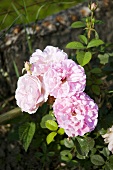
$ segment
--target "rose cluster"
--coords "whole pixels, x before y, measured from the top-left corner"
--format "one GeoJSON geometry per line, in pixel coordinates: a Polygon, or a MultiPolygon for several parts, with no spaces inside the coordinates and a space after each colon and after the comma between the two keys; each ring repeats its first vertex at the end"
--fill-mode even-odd
{"type": "Polygon", "coordinates": [[[95,127],[97,123],[98,111],[98,106],[94,102],[84,91],[86,83],[86,77],[85,73],[84,68],[77,64],[72,60],[68,58],[67,54],[58,48],[52,46],[48,46],[42,51],[38,49],[34,52],[30,58],[30,61],[25,63],[25,69],[27,73],[20,77],[17,84],[17,88],[15,94],[16,101],[18,106],[24,111],[30,114],[35,113],[38,108],[45,102],[47,101],[49,97],[52,97],[56,100],[53,104],[53,111],[57,121],[59,125],[59,127],[64,128],[66,134],[71,137],[80,135],[81,136],[88,132],[92,131],[95,127]]]}

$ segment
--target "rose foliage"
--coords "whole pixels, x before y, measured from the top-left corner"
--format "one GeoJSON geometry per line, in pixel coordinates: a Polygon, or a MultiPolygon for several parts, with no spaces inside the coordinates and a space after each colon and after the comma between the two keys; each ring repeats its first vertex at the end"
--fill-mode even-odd
{"type": "Polygon", "coordinates": [[[112,170],[113,168],[113,114],[112,105],[113,103],[112,90],[110,91],[107,85],[105,87],[106,81],[112,80],[109,74],[113,69],[113,58],[112,60],[113,53],[107,48],[108,46],[100,39],[98,34],[95,29],[95,24],[99,23],[94,16],[94,12],[97,8],[97,4],[94,3],[89,5],[91,16],[87,17],[81,21],[74,22],[71,28],[84,28],[84,34],[78,36],[80,41],[74,41],[67,44],[65,48],[74,49],[75,51],[75,56],[69,56],[62,50],[60,48],[49,45],[42,51],[38,49],[32,54],[29,60],[25,62],[25,68],[22,70],[27,72],[19,78],[17,84],[17,88],[15,94],[16,102],[26,116],[26,122],[25,120],[19,129],[19,136],[25,150],[27,151],[33,145],[40,149],[34,151],[37,159],[43,167],[41,168],[53,166],[50,156],[55,161],[54,163],[56,167],[62,163],[69,168],[79,167],[79,169],[88,170],[97,169],[112,170]],[[107,57],[109,57],[110,63],[108,62],[107,57]]]}

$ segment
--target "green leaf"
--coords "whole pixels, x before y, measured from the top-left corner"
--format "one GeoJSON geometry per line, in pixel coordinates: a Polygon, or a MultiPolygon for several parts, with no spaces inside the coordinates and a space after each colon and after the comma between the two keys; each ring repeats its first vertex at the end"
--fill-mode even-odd
{"type": "Polygon", "coordinates": [[[70,153],[68,153],[68,157],[71,161],[72,157],[72,154],[70,153]]]}
{"type": "Polygon", "coordinates": [[[86,26],[84,22],[80,21],[75,21],[77,22],[72,23],[71,27],[74,28],[81,28],[86,26]]]}
{"type": "Polygon", "coordinates": [[[45,142],[43,142],[41,146],[43,153],[46,153],[47,151],[47,146],[45,142]]]}
{"type": "Polygon", "coordinates": [[[62,160],[67,162],[71,161],[70,160],[68,156],[63,156],[62,154],[61,159],[62,160]]]}
{"type": "Polygon", "coordinates": [[[93,68],[91,71],[91,73],[98,74],[98,73],[102,73],[102,70],[99,68],[93,68]]]}
{"type": "Polygon", "coordinates": [[[48,156],[51,157],[55,155],[55,152],[51,152],[53,151],[49,152],[48,151],[48,156]]]}
{"type": "Polygon", "coordinates": [[[78,152],[76,156],[78,159],[86,159],[86,156],[80,155],[78,152]]]}
{"type": "Polygon", "coordinates": [[[95,24],[102,24],[105,23],[101,20],[95,20],[95,24]]]}
{"type": "Polygon", "coordinates": [[[87,80],[86,84],[87,82],[86,86],[91,86],[93,82],[91,81],[93,80],[87,80]]]}
{"type": "Polygon", "coordinates": [[[66,48],[73,49],[85,49],[84,45],[82,43],[75,41],[71,42],[66,45],[66,48]]]}
{"type": "Polygon", "coordinates": [[[61,149],[61,145],[59,144],[57,144],[57,150],[60,151],[61,149]]]}
{"type": "Polygon", "coordinates": [[[43,156],[43,153],[39,152],[36,152],[35,155],[36,158],[39,158],[43,156]]]}
{"type": "Polygon", "coordinates": [[[47,120],[54,120],[54,117],[49,114],[48,114],[43,117],[42,118],[41,123],[40,124],[41,128],[46,128],[46,125],[45,124],[47,120]]]}
{"type": "Polygon", "coordinates": [[[96,155],[92,155],[91,158],[91,162],[95,165],[100,166],[104,164],[105,162],[102,156],[95,154],[96,155]]]}
{"type": "Polygon", "coordinates": [[[109,61],[109,56],[106,52],[104,55],[99,54],[98,57],[100,60],[100,64],[103,64],[104,65],[108,63],[109,61]]]}
{"type": "Polygon", "coordinates": [[[91,151],[91,154],[89,155],[94,155],[97,151],[96,147],[95,149],[94,147],[91,151]]]}
{"type": "Polygon", "coordinates": [[[109,164],[111,163],[107,162],[106,161],[104,168],[106,170],[113,170],[113,166],[109,164]]]}
{"type": "Polygon", "coordinates": [[[89,63],[90,59],[91,61],[92,56],[91,52],[86,52],[85,55],[82,66],[87,65],[85,64],[89,63]]]}
{"type": "Polygon", "coordinates": [[[72,159],[72,155],[69,150],[64,150],[60,152],[61,158],[62,160],[67,162],[71,160],[72,159]]]}
{"type": "Polygon", "coordinates": [[[76,57],[77,60],[80,65],[82,65],[85,54],[86,53],[82,51],[78,51],[76,57]]]}
{"type": "Polygon", "coordinates": [[[35,123],[31,122],[31,123],[26,122],[28,123],[26,123],[21,126],[20,125],[19,132],[19,137],[25,150],[26,152],[31,142],[35,132],[36,127],[35,123]]]}
{"type": "Polygon", "coordinates": [[[56,131],[58,128],[58,126],[56,122],[52,120],[47,120],[45,124],[46,126],[46,128],[50,129],[48,130],[56,131]]]}
{"type": "Polygon", "coordinates": [[[68,148],[73,148],[74,146],[74,144],[72,140],[70,139],[66,139],[65,137],[64,141],[64,145],[68,148]]]}
{"type": "Polygon", "coordinates": [[[87,41],[87,37],[83,35],[79,35],[79,38],[81,42],[86,44],[87,46],[88,39],[87,41]]]}
{"type": "Polygon", "coordinates": [[[64,145],[64,140],[60,140],[60,145],[64,145]]]}
{"type": "Polygon", "coordinates": [[[76,142],[76,148],[79,154],[83,156],[88,156],[89,151],[93,149],[95,143],[93,139],[89,137],[84,138],[80,137],[75,138],[77,139],[78,143],[78,145],[76,142]]]}
{"type": "Polygon", "coordinates": [[[95,84],[99,85],[103,83],[104,82],[100,79],[96,79],[95,82],[95,84]]]}
{"type": "Polygon", "coordinates": [[[64,133],[64,129],[63,128],[59,128],[59,130],[57,132],[58,134],[63,135],[64,133]]]}
{"type": "Polygon", "coordinates": [[[100,89],[99,85],[92,85],[92,88],[91,86],[93,93],[95,93],[96,95],[100,95],[100,89]]]}
{"type": "Polygon", "coordinates": [[[103,135],[107,133],[107,132],[108,131],[103,128],[102,128],[98,131],[100,135],[103,135]]]}
{"type": "Polygon", "coordinates": [[[89,150],[92,150],[94,148],[95,142],[93,138],[89,137],[87,137],[86,140],[86,142],[89,148],[89,150]]]}
{"type": "Polygon", "coordinates": [[[87,65],[85,64],[89,63],[90,59],[91,61],[92,56],[91,52],[87,52],[85,53],[81,51],[82,52],[77,52],[77,56],[76,56],[78,63],[82,66],[87,65]]]}
{"type": "Polygon", "coordinates": [[[54,140],[54,137],[58,134],[56,132],[52,132],[47,136],[46,140],[48,145],[49,144],[54,140]]]}
{"type": "Polygon", "coordinates": [[[95,32],[95,39],[99,39],[99,36],[96,30],[95,32]]]}
{"type": "Polygon", "coordinates": [[[105,149],[104,147],[102,151],[99,152],[102,154],[106,157],[109,157],[110,153],[110,152],[106,146],[105,149]]]}
{"type": "Polygon", "coordinates": [[[64,150],[60,152],[60,155],[64,155],[62,156],[68,155],[69,152],[70,154],[70,150],[64,150]]]}
{"type": "Polygon", "coordinates": [[[94,47],[104,44],[104,42],[102,40],[98,39],[93,39],[88,43],[87,48],[89,48],[94,47]]]}
{"type": "Polygon", "coordinates": [[[113,156],[112,154],[109,158],[110,164],[112,167],[113,169],[113,156]]]}

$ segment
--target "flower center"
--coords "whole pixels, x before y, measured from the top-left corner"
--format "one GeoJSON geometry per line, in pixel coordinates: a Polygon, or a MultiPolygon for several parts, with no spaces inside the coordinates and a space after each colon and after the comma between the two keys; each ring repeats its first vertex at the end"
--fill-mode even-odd
{"type": "Polygon", "coordinates": [[[48,98],[47,102],[50,106],[51,105],[55,102],[55,98],[54,97],[49,95],[48,98]]]}
{"type": "Polygon", "coordinates": [[[66,81],[66,77],[61,79],[62,83],[65,83],[66,81]]]}
{"type": "Polygon", "coordinates": [[[75,111],[71,113],[73,115],[71,116],[76,116],[77,113],[75,111]]]}

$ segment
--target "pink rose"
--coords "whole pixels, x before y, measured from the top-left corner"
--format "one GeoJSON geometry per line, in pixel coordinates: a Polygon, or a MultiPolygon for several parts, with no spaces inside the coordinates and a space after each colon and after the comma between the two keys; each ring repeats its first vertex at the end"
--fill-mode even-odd
{"type": "Polygon", "coordinates": [[[66,59],[58,63],[52,64],[52,65],[44,75],[44,81],[46,89],[50,94],[50,95],[56,97],[54,98],[59,98],[73,95],[74,94],[77,92],[83,92],[85,88],[86,82],[86,76],[84,70],[84,68],[79,65],[76,64],[73,60],[69,59],[66,59]]]}
{"type": "Polygon", "coordinates": [[[64,128],[66,134],[70,137],[79,136],[77,135],[83,136],[84,134],[93,130],[97,124],[98,111],[98,107],[90,97],[83,92],[84,93],[77,93],[74,95],[70,97],[60,98],[60,99],[58,98],[56,99],[54,104],[53,105],[53,111],[59,125],[59,127],[64,128]]]}
{"type": "Polygon", "coordinates": [[[58,47],[48,46],[44,49],[43,53],[46,54],[46,59],[48,62],[48,63],[52,62],[50,63],[56,63],[64,60],[68,58],[67,54],[65,52],[64,53],[62,49],[61,51],[58,47]]]}
{"type": "Polygon", "coordinates": [[[43,87],[43,83],[41,82],[39,78],[31,75],[25,74],[25,75],[20,77],[17,84],[17,88],[15,93],[15,97],[17,102],[17,104],[22,110],[23,111],[28,112],[30,114],[37,112],[36,111],[39,107],[40,106],[47,100],[47,96],[43,87]]]}
{"type": "Polygon", "coordinates": [[[33,75],[39,76],[37,75],[42,75],[47,71],[51,64],[52,63],[54,63],[59,62],[68,58],[67,54],[61,50],[57,47],[49,46],[48,46],[44,49],[43,53],[41,50],[37,49],[36,52],[33,53],[30,59],[30,64],[32,64],[31,70],[33,75]]]}

